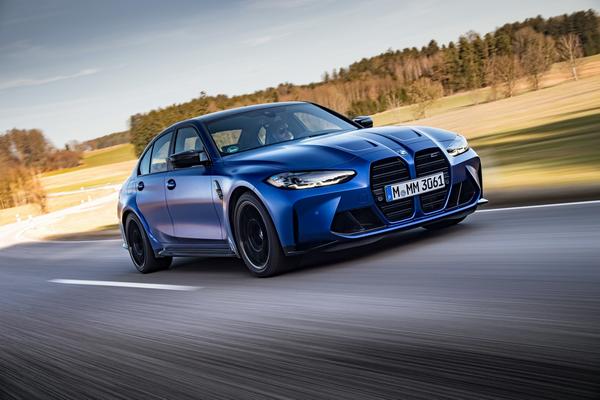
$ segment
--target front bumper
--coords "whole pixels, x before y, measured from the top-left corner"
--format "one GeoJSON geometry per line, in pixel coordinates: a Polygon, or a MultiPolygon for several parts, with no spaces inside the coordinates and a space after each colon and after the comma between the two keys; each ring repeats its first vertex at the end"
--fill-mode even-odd
{"type": "Polygon", "coordinates": [[[489,201],[485,198],[481,198],[473,205],[460,209],[454,210],[441,216],[435,217],[410,224],[399,226],[391,226],[385,229],[369,232],[368,235],[348,237],[342,237],[337,240],[312,246],[308,248],[297,249],[294,247],[284,249],[285,254],[289,256],[296,256],[315,251],[331,252],[338,251],[354,247],[371,244],[383,239],[393,234],[427,225],[429,223],[449,219],[461,219],[476,211],[477,206],[485,204],[489,201]]]}
{"type": "Polygon", "coordinates": [[[318,249],[336,248],[340,246],[351,246],[378,240],[390,233],[418,227],[444,219],[458,219],[475,211],[480,201],[484,202],[480,160],[472,150],[470,152],[450,160],[448,188],[442,207],[433,211],[424,211],[420,204],[420,196],[415,196],[413,210],[410,216],[399,221],[391,221],[384,213],[374,198],[368,173],[359,173],[358,178],[345,184],[336,185],[324,190],[316,191],[307,196],[302,193],[293,193],[298,197],[293,199],[284,212],[275,213],[274,222],[278,230],[284,251],[288,255],[295,255],[318,249]],[[472,189],[461,196],[459,190],[470,185],[472,189]],[[343,218],[348,219],[348,223],[338,223],[343,218]]]}

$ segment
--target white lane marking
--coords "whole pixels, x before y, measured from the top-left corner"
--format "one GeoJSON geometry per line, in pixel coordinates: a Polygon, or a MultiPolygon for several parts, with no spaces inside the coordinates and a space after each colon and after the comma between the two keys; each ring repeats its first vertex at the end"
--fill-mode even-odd
{"type": "Polygon", "coordinates": [[[592,200],[590,201],[569,202],[563,203],[544,204],[538,205],[522,206],[501,208],[485,209],[477,210],[476,213],[487,212],[503,211],[514,210],[528,209],[539,208],[556,207],[565,206],[584,205],[593,204],[599,204],[600,200],[592,200]]]}
{"type": "Polygon", "coordinates": [[[170,290],[175,291],[191,291],[199,289],[203,287],[175,285],[159,284],[151,284],[130,282],[108,281],[86,280],[62,279],[53,279],[47,282],[74,285],[102,286],[115,287],[138,288],[147,289],[170,290]]]}

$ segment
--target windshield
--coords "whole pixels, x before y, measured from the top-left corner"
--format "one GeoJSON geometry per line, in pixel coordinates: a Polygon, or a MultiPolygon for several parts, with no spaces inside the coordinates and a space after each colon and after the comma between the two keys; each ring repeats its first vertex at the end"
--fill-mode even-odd
{"type": "Polygon", "coordinates": [[[288,105],[273,106],[268,108],[243,112],[212,121],[206,124],[209,132],[221,154],[226,155],[283,142],[340,131],[357,130],[356,126],[312,104],[294,104],[288,105]]]}

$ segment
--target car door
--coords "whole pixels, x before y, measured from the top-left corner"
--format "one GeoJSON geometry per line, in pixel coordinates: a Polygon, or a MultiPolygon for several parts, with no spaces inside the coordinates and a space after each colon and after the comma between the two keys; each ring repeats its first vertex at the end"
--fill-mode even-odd
{"type": "MultiPolygon", "coordinates": [[[[213,196],[213,184],[209,166],[201,165],[196,165],[191,167],[181,168],[171,168],[167,175],[166,186],[166,198],[169,211],[173,221],[174,235],[179,239],[223,240],[223,236],[220,220],[216,211],[213,196]]],[[[172,154],[195,150],[204,150],[204,146],[200,136],[196,129],[190,125],[177,129],[172,154]]]]}
{"type": "Polygon", "coordinates": [[[149,226],[151,232],[160,242],[168,242],[174,234],[173,229],[173,224],[167,206],[165,192],[166,191],[165,184],[167,172],[167,160],[169,153],[173,132],[167,132],[155,140],[153,144],[146,152],[142,158],[140,163],[136,185],[137,192],[136,199],[138,207],[149,226]]]}

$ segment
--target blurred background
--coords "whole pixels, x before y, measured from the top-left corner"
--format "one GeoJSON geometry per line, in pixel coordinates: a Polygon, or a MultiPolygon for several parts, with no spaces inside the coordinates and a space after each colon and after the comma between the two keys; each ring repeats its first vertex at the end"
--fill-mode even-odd
{"type": "Polygon", "coordinates": [[[0,0],[0,399],[357,399],[600,399],[600,65],[600,4],[598,0],[408,1],[263,0],[175,1],[0,0]],[[120,243],[116,211],[117,193],[147,142],[171,123],[208,112],[258,103],[288,100],[312,100],[348,116],[369,115],[377,125],[413,124],[439,127],[464,134],[483,160],[485,197],[491,202],[459,225],[439,231],[413,229],[355,249],[306,255],[298,269],[270,279],[255,279],[236,258],[177,258],[168,270],[140,275],[120,243]]]}
{"type": "Polygon", "coordinates": [[[281,2],[267,0],[224,2],[126,2],[0,2],[0,208],[0,231],[13,238],[16,226],[22,239],[60,239],[117,238],[116,194],[148,140],[175,121],[218,110],[265,102],[299,100],[316,102],[349,116],[371,115],[377,125],[408,124],[429,125],[456,131],[466,136],[483,159],[486,194],[492,205],[522,204],[599,198],[600,189],[600,18],[594,1],[486,2],[466,1],[450,4],[430,0],[413,4],[383,1],[377,3],[298,0],[281,2]]]}

